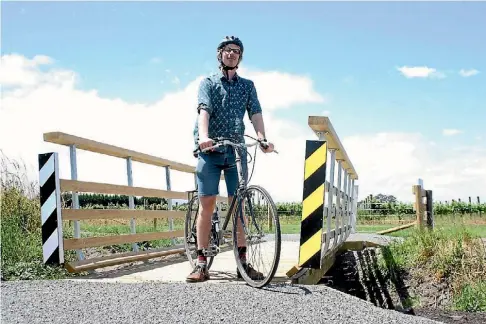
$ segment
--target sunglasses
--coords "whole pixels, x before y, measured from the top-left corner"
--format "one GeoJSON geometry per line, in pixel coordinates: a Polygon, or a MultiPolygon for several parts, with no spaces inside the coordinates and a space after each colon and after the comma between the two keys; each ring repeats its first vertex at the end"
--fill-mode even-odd
{"type": "Polygon", "coordinates": [[[241,54],[241,50],[240,49],[232,48],[226,48],[225,47],[224,52],[229,53],[233,52],[233,53],[237,54],[241,54]]]}

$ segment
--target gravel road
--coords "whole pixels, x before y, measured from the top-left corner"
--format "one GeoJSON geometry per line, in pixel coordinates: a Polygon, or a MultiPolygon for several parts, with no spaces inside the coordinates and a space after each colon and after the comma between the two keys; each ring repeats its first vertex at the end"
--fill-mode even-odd
{"type": "Polygon", "coordinates": [[[418,317],[378,308],[367,302],[323,286],[302,286],[285,284],[272,286],[259,290],[240,284],[225,283],[221,284],[206,283],[200,284],[170,283],[115,283],[77,282],[70,280],[38,281],[1,282],[2,324],[19,323],[103,323],[186,323],[275,323],[380,323],[440,323],[418,317]]]}

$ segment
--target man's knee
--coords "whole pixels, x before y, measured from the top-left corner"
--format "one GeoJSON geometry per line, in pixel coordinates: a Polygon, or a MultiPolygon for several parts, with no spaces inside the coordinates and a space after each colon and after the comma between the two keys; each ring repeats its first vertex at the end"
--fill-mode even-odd
{"type": "Polygon", "coordinates": [[[212,212],[214,209],[216,201],[216,196],[214,195],[210,195],[212,196],[200,196],[199,198],[202,211],[205,212],[207,211],[212,213],[212,212]]]}

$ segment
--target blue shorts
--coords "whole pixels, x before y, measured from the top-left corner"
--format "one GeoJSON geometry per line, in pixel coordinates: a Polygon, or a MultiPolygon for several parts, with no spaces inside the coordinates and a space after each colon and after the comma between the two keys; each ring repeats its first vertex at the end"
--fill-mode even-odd
{"type": "MultiPolygon", "coordinates": [[[[222,152],[214,152],[198,153],[198,162],[196,168],[196,176],[199,196],[212,196],[219,195],[219,186],[221,174],[221,171],[224,171],[226,185],[228,196],[234,196],[238,183],[238,173],[236,163],[236,156],[233,147],[229,146],[222,152]]],[[[248,179],[247,166],[247,150],[239,150],[241,159],[241,164],[245,183],[248,179]]]]}

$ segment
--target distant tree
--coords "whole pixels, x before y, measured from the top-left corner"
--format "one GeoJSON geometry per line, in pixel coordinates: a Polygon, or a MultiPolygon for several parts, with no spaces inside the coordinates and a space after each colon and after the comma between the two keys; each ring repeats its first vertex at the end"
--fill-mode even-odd
{"type": "Polygon", "coordinates": [[[396,203],[397,201],[396,197],[392,195],[388,195],[382,194],[381,193],[373,197],[376,202],[387,203],[396,203]]]}

